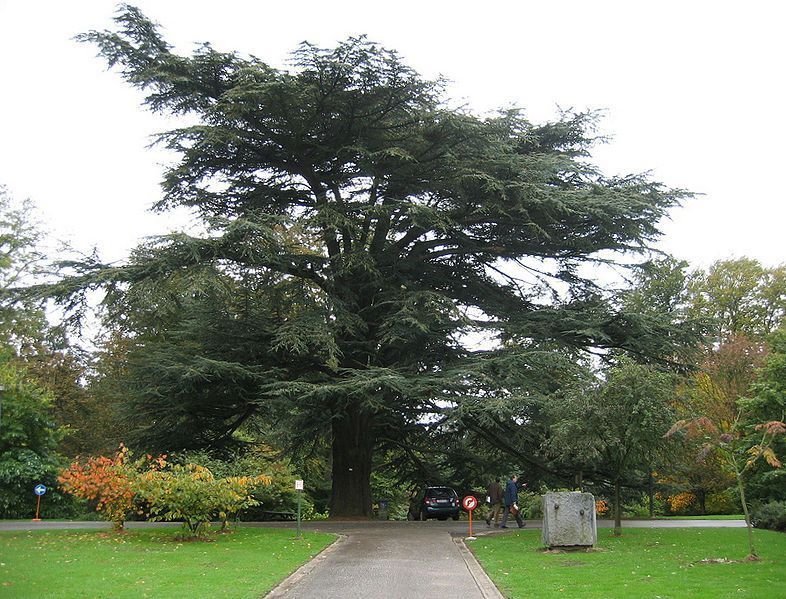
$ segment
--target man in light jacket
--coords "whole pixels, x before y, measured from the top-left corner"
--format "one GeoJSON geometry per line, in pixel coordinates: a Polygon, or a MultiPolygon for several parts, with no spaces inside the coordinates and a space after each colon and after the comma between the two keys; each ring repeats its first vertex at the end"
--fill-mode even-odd
{"type": "Polygon", "coordinates": [[[504,496],[504,501],[505,505],[501,524],[499,528],[507,528],[506,524],[508,517],[511,512],[511,508],[515,505],[516,509],[514,516],[519,528],[525,527],[517,506],[518,494],[517,475],[513,474],[510,478],[506,485],[504,496]]]}

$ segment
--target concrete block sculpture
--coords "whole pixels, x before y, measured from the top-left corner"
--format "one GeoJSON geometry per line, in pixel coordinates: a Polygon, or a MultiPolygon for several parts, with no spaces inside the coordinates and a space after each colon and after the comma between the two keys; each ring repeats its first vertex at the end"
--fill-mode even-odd
{"type": "Polygon", "coordinates": [[[543,510],[543,518],[542,539],[545,546],[552,547],[592,547],[597,541],[597,532],[594,496],[590,493],[570,492],[545,493],[542,498],[543,510]]]}

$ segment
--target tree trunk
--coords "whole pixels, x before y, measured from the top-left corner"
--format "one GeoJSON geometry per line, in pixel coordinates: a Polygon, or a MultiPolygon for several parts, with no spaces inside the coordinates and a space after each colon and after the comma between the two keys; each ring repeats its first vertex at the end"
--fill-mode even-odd
{"type": "Polygon", "coordinates": [[[614,536],[621,536],[621,500],[620,485],[619,481],[615,481],[614,486],[614,536]]]}
{"type": "Polygon", "coordinates": [[[739,494],[742,506],[744,512],[748,535],[749,545],[750,550],[749,559],[758,559],[757,553],[754,546],[751,520],[747,504],[742,477],[739,471],[735,469],[739,494]]]}
{"type": "Polygon", "coordinates": [[[373,448],[374,444],[371,415],[353,406],[349,406],[347,412],[334,418],[332,422],[332,491],[330,503],[330,517],[335,518],[369,518],[372,514],[372,503],[370,482],[373,448]]]}
{"type": "Polygon", "coordinates": [[[648,478],[648,488],[649,510],[649,517],[650,519],[654,518],[654,479],[651,467],[648,478]]]}

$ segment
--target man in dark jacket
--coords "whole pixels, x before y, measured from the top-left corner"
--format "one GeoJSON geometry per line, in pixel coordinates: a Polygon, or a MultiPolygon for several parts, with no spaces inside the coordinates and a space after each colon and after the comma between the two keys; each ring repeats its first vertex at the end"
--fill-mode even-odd
{"type": "Polygon", "coordinates": [[[509,515],[514,505],[516,506],[514,516],[519,527],[520,528],[524,527],[524,524],[517,506],[518,495],[518,489],[517,480],[518,478],[514,473],[506,485],[504,496],[504,503],[505,505],[501,524],[500,528],[507,528],[506,524],[509,515]]]}
{"type": "Polygon", "coordinates": [[[502,488],[500,484],[500,479],[496,477],[495,481],[490,484],[487,491],[488,500],[490,504],[490,510],[486,518],[487,526],[491,526],[491,519],[493,518],[495,526],[499,526],[499,516],[502,509],[504,498],[502,488]]]}

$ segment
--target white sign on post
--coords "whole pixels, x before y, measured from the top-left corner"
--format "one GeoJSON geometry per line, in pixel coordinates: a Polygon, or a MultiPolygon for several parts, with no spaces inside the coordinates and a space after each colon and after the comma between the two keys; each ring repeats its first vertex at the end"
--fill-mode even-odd
{"type": "Polygon", "coordinates": [[[298,491],[297,496],[297,537],[298,539],[302,538],[301,531],[301,493],[304,489],[304,481],[301,479],[297,479],[295,482],[295,490],[298,491]]]}

